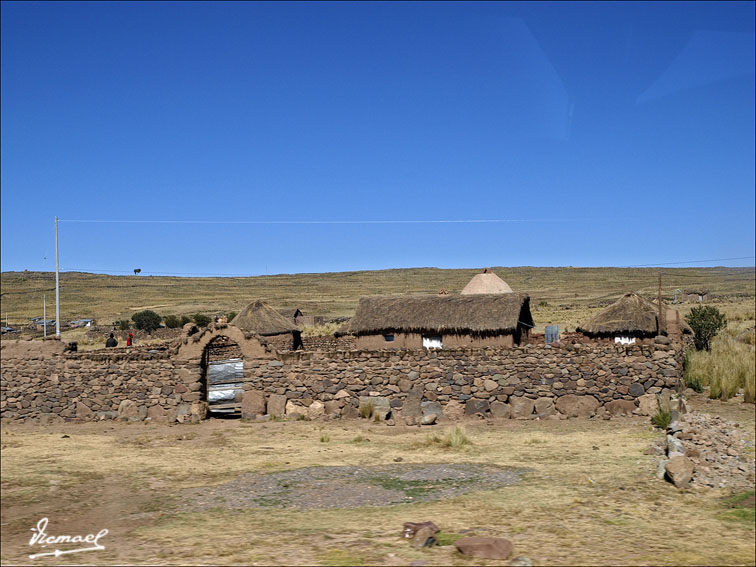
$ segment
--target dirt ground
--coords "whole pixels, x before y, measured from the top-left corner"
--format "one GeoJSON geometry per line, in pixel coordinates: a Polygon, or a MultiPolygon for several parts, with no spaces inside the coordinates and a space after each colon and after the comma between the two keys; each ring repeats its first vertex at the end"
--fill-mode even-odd
{"type": "MultiPolygon", "coordinates": [[[[457,534],[502,536],[514,542],[516,556],[528,556],[535,565],[753,565],[756,559],[753,520],[727,514],[728,489],[679,489],[655,477],[657,457],[643,453],[662,433],[652,428],[646,417],[599,420],[471,422],[464,424],[472,444],[454,450],[429,441],[427,436],[441,433],[452,424],[421,427],[388,426],[359,421],[249,423],[231,419],[209,420],[197,425],[163,425],[107,422],[48,426],[4,425],[2,429],[2,564],[236,564],[407,565],[419,559],[429,565],[462,565],[496,563],[464,558],[450,545],[415,550],[401,535],[403,522],[433,520],[450,541],[457,534]],[[31,530],[44,517],[49,518],[48,535],[83,535],[109,530],[100,542],[106,549],[31,560],[28,555],[56,549],[30,545],[31,530]],[[374,483],[370,506],[352,498],[348,482],[329,492],[327,471],[336,471],[341,483],[349,471],[359,471],[361,484],[374,483]],[[528,469],[515,477],[486,477],[487,482],[474,486],[464,484],[477,466],[488,472],[528,469]],[[284,478],[292,489],[285,498],[265,498],[259,487],[267,480],[284,478]],[[397,494],[426,496],[392,503],[397,494]],[[428,477],[412,471],[429,471],[441,476],[428,477]],[[424,482],[432,481],[433,498],[424,482]]],[[[736,421],[753,436],[754,405],[707,400],[699,396],[691,400],[691,407],[736,421]]]]}

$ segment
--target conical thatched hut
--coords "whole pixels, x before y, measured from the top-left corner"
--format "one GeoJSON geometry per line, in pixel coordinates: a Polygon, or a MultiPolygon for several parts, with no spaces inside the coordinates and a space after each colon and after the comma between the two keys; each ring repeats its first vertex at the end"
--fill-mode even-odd
{"type": "Polygon", "coordinates": [[[256,300],[249,304],[238,314],[234,318],[230,323],[231,324],[245,331],[255,333],[264,337],[272,337],[290,335],[292,340],[292,348],[295,349],[301,347],[301,335],[300,331],[294,323],[260,300],[256,300]]]}
{"type": "Polygon", "coordinates": [[[664,309],[661,324],[658,320],[659,316],[658,306],[638,295],[631,292],[625,295],[576,330],[589,336],[600,337],[615,337],[615,342],[635,342],[631,339],[653,337],[659,334],[666,334],[666,327],[664,319],[664,309]]]}
{"type": "Polygon", "coordinates": [[[509,285],[495,274],[488,268],[484,268],[482,272],[474,276],[469,283],[465,286],[461,292],[462,295],[489,294],[495,294],[514,293],[509,285]]]}
{"type": "Polygon", "coordinates": [[[361,297],[354,319],[350,321],[349,329],[356,337],[356,347],[368,349],[383,348],[451,348],[467,346],[512,346],[526,339],[533,324],[528,295],[510,293],[504,294],[396,296],[361,297]]]}

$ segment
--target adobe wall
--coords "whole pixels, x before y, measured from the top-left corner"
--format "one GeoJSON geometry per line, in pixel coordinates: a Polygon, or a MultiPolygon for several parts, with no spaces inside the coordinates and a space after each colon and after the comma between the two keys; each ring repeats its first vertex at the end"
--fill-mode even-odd
{"type": "MultiPolygon", "coordinates": [[[[473,408],[486,415],[496,404],[514,404],[518,398],[557,400],[565,395],[592,396],[600,406],[619,399],[635,404],[640,396],[674,387],[681,376],[681,351],[670,345],[534,345],[504,349],[498,348],[425,350],[341,351],[299,351],[276,356],[258,344],[248,340],[244,362],[244,389],[279,395],[305,409],[314,401],[327,402],[339,412],[358,405],[360,396],[386,396],[395,412],[402,412],[409,399],[473,408]]],[[[80,353],[40,352],[11,357],[12,349],[2,349],[2,373],[0,381],[0,418],[14,420],[59,418],[88,420],[115,418],[120,406],[123,418],[194,422],[204,416],[200,346],[224,331],[220,330],[176,348],[159,351],[144,347],[111,349],[80,353]]]]}

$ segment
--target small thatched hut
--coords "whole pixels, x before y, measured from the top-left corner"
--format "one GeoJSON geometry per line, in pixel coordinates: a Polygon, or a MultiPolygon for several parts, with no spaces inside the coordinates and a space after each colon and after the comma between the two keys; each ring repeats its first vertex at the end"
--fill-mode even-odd
{"type": "Polygon", "coordinates": [[[658,306],[638,295],[631,292],[625,295],[576,330],[588,336],[614,338],[616,342],[633,342],[637,338],[647,338],[654,337],[660,334],[666,334],[665,309],[663,310],[662,321],[659,322],[659,311],[658,306]]]}
{"type": "Polygon", "coordinates": [[[488,268],[484,268],[482,272],[474,276],[469,283],[465,286],[461,292],[462,295],[491,294],[514,293],[509,285],[495,274],[488,268]]]}
{"type": "Polygon", "coordinates": [[[355,347],[367,349],[392,348],[451,348],[468,346],[512,346],[526,340],[533,324],[528,295],[510,293],[506,294],[468,295],[382,296],[361,298],[349,328],[356,337],[355,347]]]}
{"type": "Polygon", "coordinates": [[[245,331],[255,333],[264,337],[279,337],[283,338],[289,334],[291,338],[291,348],[295,350],[302,346],[301,333],[294,323],[260,300],[250,303],[229,323],[245,331]]]}

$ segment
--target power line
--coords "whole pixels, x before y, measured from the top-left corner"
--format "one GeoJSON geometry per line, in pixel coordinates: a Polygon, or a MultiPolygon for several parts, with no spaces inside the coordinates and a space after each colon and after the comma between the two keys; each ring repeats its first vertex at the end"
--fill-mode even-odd
{"type": "Polygon", "coordinates": [[[748,259],[756,259],[756,256],[747,256],[743,257],[723,258],[716,259],[698,260],[683,261],[677,262],[658,263],[652,264],[636,265],[626,266],[631,268],[642,267],[652,267],[696,263],[739,260],[748,259]]]}
{"type": "Polygon", "coordinates": [[[603,216],[601,219],[595,218],[545,218],[523,219],[440,219],[422,220],[418,219],[406,220],[288,220],[242,221],[188,220],[121,220],[99,219],[60,219],[60,222],[73,223],[102,223],[125,224],[217,224],[240,225],[334,225],[363,224],[367,225],[374,224],[475,224],[498,223],[529,223],[552,222],[581,222],[599,220],[634,220],[630,217],[607,218],[603,216]]]}

